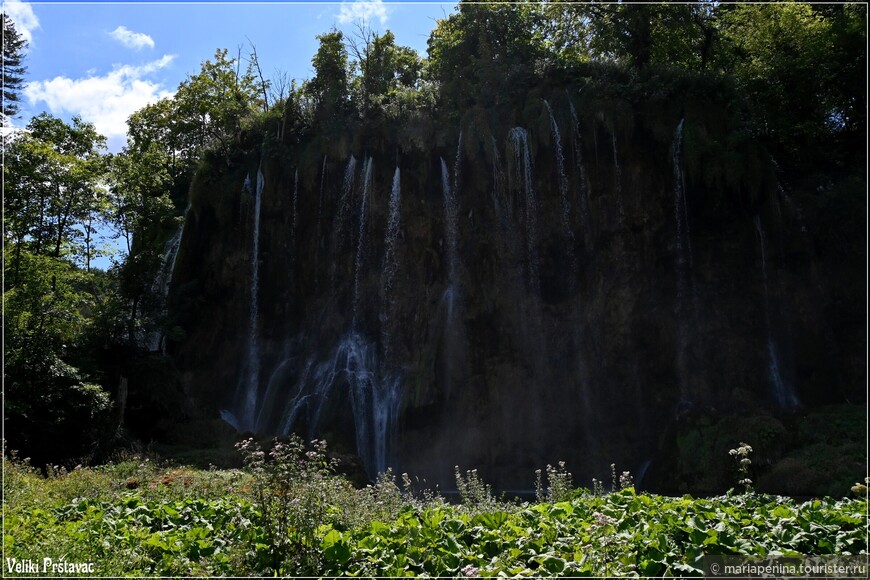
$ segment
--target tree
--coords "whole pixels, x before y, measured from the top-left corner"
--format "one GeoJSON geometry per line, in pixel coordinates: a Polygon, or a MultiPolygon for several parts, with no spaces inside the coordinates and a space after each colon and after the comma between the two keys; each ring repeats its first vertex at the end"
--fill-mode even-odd
{"type": "Polygon", "coordinates": [[[705,70],[710,66],[717,44],[716,7],[711,1],[691,4],[618,4],[595,2],[579,4],[551,0],[546,7],[548,34],[557,57],[564,60],[583,61],[591,60],[616,62],[640,70],[654,64],[676,65],[689,70],[705,70]]]}
{"type": "Polygon", "coordinates": [[[833,164],[842,163],[842,151],[837,147],[838,135],[860,133],[863,142],[866,119],[864,94],[866,61],[865,43],[866,7],[840,7],[836,10],[797,3],[772,5],[739,4],[721,11],[721,35],[729,53],[724,68],[737,82],[754,106],[753,130],[767,143],[776,158],[789,169],[800,172],[801,168],[818,167],[823,159],[833,164]]]}
{"type": "Polygon", "coordinates": [[[260,90],[251,69],[243,75],[239,73],[237,60],[227,58],[227,49],[218,49],[215,54],[214,61],[205,60],[199,74],[190,76],[180,84],[172,102],[171,131],[173,136],[188,135],[192,137],[195,151],[201,152],[210,147],[215,147],[228,157],[233,140],[239,134],[242,119],[257,107],[260,90]]]}
{"type": "Polygon", "coordinates": [[[2,108],[3,126],[7,125],[7,118],[15,117],[19,111],[18,106],[26,72],[26,68],[23,64],[24,54],[28,46],[27,42],[16,29],[14,24],[7,14],[1,13],[0,18],[2,22],[2,80],[3,92],[2,96],[3,102],[2,108]]]}
{"type": "Polygon", "coordinates": [[[304,93],[314,102],[315,118],[321,122],[343,116],[348,110],[350,91],[348,53],[343,41],[343,34],[336,29],[328,33],[316,36],[320,43],[318,50],[312,60],[315,75],[304,85],[304,93]]]}
{"type": "Polygon", "coordinates": [[[360,23],[357,35],[349,39],[350,50],[356,58],[356,65],[361,71],[356,83],[358,108],[364,117],[368,117],[373,109],[391,101],[397,91],[414,87],[420,77],[422,69],[422,61],[413,49],[396,45],[393,33],[388,30],[382,35],[378,35],[360,23]]]}
{"type": "Polygon", "coordinates": [[[439,82],[442,97],[447,105],[456,110],[462,110],[474,104],[488,105],[503,103],[529,84],[550,56],[546,44],[543,13],[538,3],[500,4],[481,5],[461,2],[458,13],[439,21],[428,41],[428,69],[432,79],[439,82]]]}
{"type": "Polygon", "coordinates": [[[93,224],[104,217],[105,192],[101,185],[107,159],[102,152],[106,141],[92,126],[75,117],[70,125],[48,114],[40,114],[12,138],[6,150],[4,227],[10,252],[5,253],[4,312],[6,411],[10,445],[39,461],[57,461],[91,452],[90,444],[106,433],[110,399],[97,383],[98,376],[89,355],[80,348],[92,326],[91,317],[101,302],[93,283],[103,273],[90,270],[93,224]]]}
{"type": "Polygon", "coordinates": [[[176,216],[176,209],[170,195],[173,185],[173,179],[167,169],[164,152],[155,143],[145,149],[128,147],[113,159],[110,175],[110,206],[109,221],[126,243],[127,256],[119,273],[119,292],[126,302],[128,310],[124,320],[127,339],[134,344],[143,326],[153,330],[161,313],[165,296],[152,290],[154,280],[158,278],[166,232],[176,230],[182,218],[176,216]]]}
{"type": "Polygon", "coordinates": [[[70,125],[45,112],[31,119],[26,131],[11,141],[6,151],[7,162],[4,166],[6,211],[4,215],[6,230],[14,245],[14,272],[18,273],[21,250],[25,248],[35,255],[50,255],[56,258],[67,256],[83,257],[84,265],[89,268],[92,255],[91,240],[94,219],[99,219],[106,193],[100,182],[106,170],[105,138],[98,134],[93,125],[75,117],[70,125]]]}
{"type": "Polygon", "coordinates": [[[18,259],[19,283],[3,293],[6,406],[5,411],[9,446],[33,458],[35,464],[58,461],[87,454],[93,450],[91,445],[106,433],[110,397],[96,383],[94,378],[81,370],[82,354],[76,351],[91,324],[86,314],[95,307],[95,297],[89,290],[93,276],[77,268],[66,259],[26,252],[18,259]]]}

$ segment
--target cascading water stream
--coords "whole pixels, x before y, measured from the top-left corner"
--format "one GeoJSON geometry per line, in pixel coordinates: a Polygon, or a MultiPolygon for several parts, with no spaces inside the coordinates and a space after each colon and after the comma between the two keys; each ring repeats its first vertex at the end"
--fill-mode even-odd
{"type": "Polygon", "coordinates": [[[364,162],[363,174],[363,185],[360,204],[359,221],[359,230],[357,242],[357,249],[355,262],[354,281],[353,312],[353,330],[356,331],[361,289],[361,280],[365,257],[366,245],[366,234],[368,206],[368,196],[371,183],[372,165],[372,159],[370,158],[364,162]]]}
{"type": "Polygon", "coordinates": [[[569,98],[569,103],[572,125],[572,148],[574,156],[574,166],[578,173],[577,177],[578,185],[579,209],[582,221],[584,238],[584,242],[587,247],[589,246],[591,237],[591,220],[588,197],[589,193],[589,185],[582,153],[583,142],[580,130],[580,125],[578,117],[572,101],[569,98]]]}
{"type": "Polygon", "coordinates": [[[522,191],[524,199],[524,212],[526,231],[527,263],[529,286],[538,293],[540,286],[539,278],[537,216],[538,212],[537,201],[532,182],[532,169],[526,130],[520,127],[511,128],[509,135],[514,154],[514,171],[517,184],[522,184],[522,191]]]}
{"type": "Polygon", "coordinates": [[[393,288],[398,267],[396,254],[397,250],[396,245],[399,232],[400,218],[401,188],[400,170],[397,166],[393,178],[389,207],[389,217],[384,241],[385,253],[384,257],[382,281],[383,302],[381,318],[382,342],[385,363],[389,361],[390,349],[390,331],[389,324],[394,303],[393,288]]]}
{"type": "Polygon", "coordinates": [[[259,292],[259,245],[262,197],[264,186],[264,176],[260,167],[257,174],[254,215],[254,224],[252,238],[250,303],[249,313],[250,321],[249,327],[248,378],[243,419],[247,429],[253,428],[259,386],[260,356],[258,342],[259,292]]]}
{"type": "MultiPolygon", "coordinates": [[[[350,207],[352,199],[352,192],[357,161],[352,154],[348,161],[345,171],[342,186],[341,194],[336,211],[336,216],[333,224],[332,247],[333,254],[337,255],[342,253],[350,214],[350,207]]],[[[334,293],[337,288],[337,260],[332,259],[330,271],[331,286],[334,293]]]]}
{"type": "Polygon", "coordinates": [[[687,266],[691,269],[693,260],[687,206],[685,195],[685,185],[682,170],[682,144],[684,119],[681,119],[675,132],[673,150],[673,168],[675,180],[675,201],[674,206],[677,235],[676,242],[677,244],[679,267],[687,266]]]}
{"type": "Polygon", "coordinates": [[[770,312],[769,292],[766,261],[765,238],[760,215],[755,215],[754,222],[759,241],[761,258],[761,265],[764,300],[764,308],[767,338],[768,373],[773,391],[773,398],[778,407],[789,408],[799,405],[799,401],[791,386],[786,383],[782,376],[778,352],[774,340],[770,312]]]}
{"type": "MultiPolygon", "coordinates": [[[[333,402],[333,393],[348,397],[353,415],[357,450],[369,476],[373,479],[393,463],[399,406],[401,399],[401,375],[384,372],[378,363],[377,344],[364,336],[359,327],[362,304],[362,289],[366,263],[368,215],[373,176],[373,160],[369,158],[364,161],[362,169],[354,270],[352,320],[350,330],[341,339],[328,359],[319,361],[317,355],[309,356],[295,382],[295,395],[285,403],[277,423],[279,433],[289,433],[303,418],[310,438],[318,435],[321,418],[333,402]]],[[[400,214],[400,170],[396,167],[390,201],[390,214],[385,243],[386,249],[383,278],[385,303],[383,316],[389,316],[391,298],[397,267],[396,251],[400,214]]],[[[337,251],[343,247],[350,215],[356,160],[351,156],[346,169],[336,217],[333,246],[337,251]]]]}
{"type": "Polygon", "coordinates": [[[458,263],[458,210],[455,195],[450,183],[449,171],[443,158],[441,158],[441,168],[442,186],[445,221],[445,232],[447,248],[448,270],[448,282],[451,287],[456,284],[456,275],[458,263]]]}
{"type": "Polygon", "coordinates": [[[543,100],[549,116],[552,136],[555,147],[555,154],[558,173],[561,214],[561,220],[564,233],[568,239],[568,244],[566,250],[569,265],[571,270],[568,277],[568,283],[569,292],[573,292],[576,283],[577,265],[574,249],[576,241],[571,224],[571,210],[569,198],[568,181],[565,170],[564,158],[558,124],[554,116],[551,106],[547,100],[543,100]]]}
{"type": "Polygon", "coordinates": [[[260,219],[264,181],[264,177],[260,166],[257,173],[256,189],[254,193],[254,209],[252,235],[251,268],[251,279],[249,305],[249,325],[246,372],[239,386],[236,394],[235,413],[228,410],[221,410],[221,417],[239,431],[250,431],[254,429],[255,425],[259,385],[260,363],[260,356],[258,342],[258,325],[259,307],[258,303],[259,287],[259,245],[260,219]]]}
{"type": "MultiPolygon", "coordinates": [[[[171,238],[166,242],[157,275],[151,287],[151,293],[159,298],[161,316],[166,316],[168,295],[174,274],[176,262],[184,231],[185,220],[171,238]]],[[[147,348],[152,352],[160,350],[165,354],[165,337],[159,329],[155,329],[147,337],[147,348]]],[[[188,213],[185,211],[185,218],[188,213]]]]}
{"type": "MultiPolygon", "coordinates": [[[[441,172],[448,270],[447,275],[447,286],[442,295],[438,307],[438,318],[445,321],[444,332],[442,337],[445,393],[449,396],[457,378],[457,373],[464,367],[465,343],[464,330],[460,321],[459,302],[460,291],[458,241],[458,206],[456,196],[456,183],[451,187],[449,170],[445,161],[441,158],[441,172]]],[[[457,152],[457,160],[454,166],[457,178],[460,168],[460,152],[457,152]]],[[[461,152],[461,135],[460,133],[459,146],[461,152]]]]}
{"type": "Polygon", "coordinates": [[[333,229],[333,245],[335,251],[340,251],[344,241],[351,211],[350,207],[352,199],[352,192],[356,170],[357,161],[355,157],[351,156],[347,163],[342,184],[341,195],[339,199],[333,229]]]}

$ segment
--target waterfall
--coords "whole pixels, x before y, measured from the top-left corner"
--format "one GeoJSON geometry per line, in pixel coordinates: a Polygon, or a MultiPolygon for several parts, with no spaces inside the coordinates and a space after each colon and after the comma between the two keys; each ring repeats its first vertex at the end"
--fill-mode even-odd
{"type": "Polygon", "coordinates": [[[539,290],[539,269],[537,243],[538,239],[537,226],[537,201],[532,182],[532,169],[526,130],[520,127],[511,128],[509,135],[513,148],[515,163],[514,171],[517,185],[522,184],[524,196],[524,210],[526,230],[527,262],[529,285],[535,290],[539,290]]]}
{"type": "Polygon", "coordinates": [[[569,104],[572,123],[572,147],[574,155],[574,165],[578,172],[579,207],[581,216],[583,220],[584,233],[587,237],[588,242],[590,219],[588,201],[588,180],[582,154],[582,139],[578,117],[572,101],[569,100],[569,104]]]}
{"type": "Polygon", "coordinates": [[[446,163],[441,157],[441,168],[442,186],[445,221],[445,231],[447,247],[448,271],[448,280],[450,287],[456,283],[456,273],[458,262],[458,211],[457,204],[453,190],[451,189],[449,173],[446,163]]]}
{"type": "MultiPolygon", "coordinates": [[[[184,220],[181,225],[169,240],[165,243],[160,265],[155,278],[151,286],[151,294],[158,298],[160,315],[165,318],[167,311],[167,299],[174,273],[177,257],[184,231],[184,220]]],[[[165,353],[165,337],[158,327],[147,335],[146,346],[152,352],[160,350],[165,353]]]]}
{"type": "MultiPolygon", "coordinates": [[[[437,317],[445,321],[441,340],[444,348],[443,352],[445,389],[445,393],[449,396],[458,371],[464,368],[465,346],[464,330],[460,321],[458,301],[460,283],[458,273],[459,264],[458,247],[458,210],[455,189],[451,188],[449,172],[446,162],[441,157],[441,171],[447,253],[448,271],[447,285],[439,301],[437,317]]],[[[459,153],[457,153],[457,161],[454,167],[459,172],[459,153]]]]}
{"type": "Polygon", "coordinates": [[[754,219],[755,227],[759,240],[761,259],[761,265],[764,299],[764,308],[767,338],[768,370],[769,379],[773,390],[773,397],[776,405],[782,408],[788,408],[798,405],[799,401],[792,387],[786,383],[782,376],[777,348],[774,341],[770,311],[769,289],[768,284],[764,233],[760,215],[756,215],[754,219]]]}
{"type": "MultiPolygon", "coordinates": [[[[350,156],[345,171],[342,187],[340,200],[339,199],[333,226],[332,243],[332,251],[334,256],[338,255],[342,253],[344,244],[345,232],[351,211],[350,207],[352,195],[352,191],[357,162],[354,156],[350,156]]],[[[337,283],[337,259],[333,258],[331,261],[330,274],[332,291],[335,291],[337,283]]]]}
{"type": "Polygon", "coordinates": [[[346,386],[353,414],[357,451],[371,480],[395,463],[394,457],[397,432],[399,408],[401,401],[401,377],[379,373],[375,346],[356,332],[350,332],[340,340],[334,351],[327,360],[319,362],[312,358],[308,360],[297,382],[295,396],[289,400],[284,409],[278,432],[282,434],[289,433],[301,417],[306,418],[309,438],[317,437],[320,420],[326,406],[337,387],[346,386]]]}
{"type": "Polygon", "coordinates": [[[342,191],[337,210],[334,226],[334,251],[340,251],[343,244],[346,226],[350,213],[350,207],[352,195],[352,191],[356,169],[357,161],[354,156],[351,156],[347,163],[342,186],[342,191]]]}
{"type": "Polygon", "coordinates": [[[240,415],[233,415],[226,411],[221,412],[222,417],[239,430],[253,430],[254,426],[258,395],[259,385],[260,363],[258,341],[258,322],[259,308],[258,304],[259,284],[259,241],[262,195],[264,187],[264,177],[260,166],[257,173],[256,190],[254,196],[254,207],[251,260],[251,278],[249,308],[249,326],[247,364],[247,371],[244,383],[239,386],[243,396],[240,415]]]}
{"type": "Polygon", "coordinates": [[[363,186],[360,203],[359,224],[359,233],[357,241],[357,249],[355,263],[353,309],[353,328],[356,329],[361,289],[361,279],[365,256],[366,244],[367,208],[369,191],[371,182],[372,164],[372,159],[368,158],[364,163],[363,174],[363,186]]]}
{"type": "Polygon", "coordinates": [[[396,247],[399,230],[401,193],[400,184],[400,170],[397,166],[394,174],[389,205],[389,215],[384,244],[385,251],[382,280],[383,306],[381,318],[382,341],[385,363],[389,358],[390,335],[389,328],[389,321],[394,300],[392,291],[398,266],[396,254],[396,247]]]}
{"type": "Polygon", "coordinates": [[[687,205],[685,195],[685,183],[681,165],[682,161],[682,144],[684,119],[681,119],[675,131],[673,149],[673,170],[675,182],[674,194],[675,198],[674,203],[675,218],[677,230],[676,242],[677,248],[678,267],[682,268],[687,264],[691,269],[692,265],[692,254],[687,205]]]}
{"type": "Polygon", "coordinates": [[[571,211],[568,193],[568,180],[566,175],[559,128],[548,100],[543,100],[549,116],[553,140],[555,147],[555,154],[558,173],[562,226],[568,241],[566,252],[571,270],[569,274],[568,287],[569,291],[573,292],[576,283],[577,265],[574,249],[576,242],[570,219],[571,211]]]}
{"type": "Polygon", "coordinates": [[[373,481],[378,474],[384,472],[391,462],[395,439],[399,406],[401,395],[400,380],[396,377],[379,377],[375,350],[372,345],[355,332],[341,341],[334,358],[336,366],[343,364],[343,371],[349,387],[351,404],[354,417],[357,445],[357,451],[365,466],[369,476],[373,481]]]}

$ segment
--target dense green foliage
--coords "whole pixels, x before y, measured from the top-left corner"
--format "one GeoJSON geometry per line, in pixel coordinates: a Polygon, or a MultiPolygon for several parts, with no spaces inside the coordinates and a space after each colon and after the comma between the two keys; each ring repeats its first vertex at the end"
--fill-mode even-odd
{"type": "Polygon", "coordinates": [[[702,499],[638,495],[629,489],[603,496],[585,496],[571,501],[468,514],[448,505],[422,509],[406,508],[394,522],[376,522],[366,529],[328,532],[322,541],[328,574],[395,576],[479,575],[484,576],[615,576],[635,574],[642,576],[701,576],[703,555],[739,555],[763,557],[769,555],[856,554],[866,549],[865,502],[820,500],[799,504],[790,499],[771,496],[739,495],[702,499]]]}
{"type": "Polygon", "coordinates": [[[359,491],[330,471],[322,446],[307,450],[295,439],[263,451],[249,441],[240,444],[250,469],[243,471],[199,471],[186,468],[160,467],[139,457],[93,469],[51,470],[46,478],[16,460],[4,460],[6,509],[4,526],[6,557],[22,560],[39,556],[74,562],[95,562],[95,575],[265,575],[492,576],[503,574],[514,576],[700,575],[703,555],[783,556],[867,553],[866,501],[821,499],[800,503],[788,498],[751,494],[732,494],[708,499],[676,498],[638,494],[630,487],[607,494],[576,490],[567,501],[528,504],[493,500],[475,474],[464,477],[462,504],[452,505],[437,496],[415,496],[407,479],[402,492],[390,477],[359,491]]]}

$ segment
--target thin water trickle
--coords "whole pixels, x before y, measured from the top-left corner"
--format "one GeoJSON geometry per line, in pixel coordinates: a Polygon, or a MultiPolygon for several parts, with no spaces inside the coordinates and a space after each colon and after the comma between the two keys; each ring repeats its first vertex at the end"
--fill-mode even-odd
{"type": "Polygon", "coordinates": [[[346,168],[342,185],[341,196],[338,203],[334,227],[334,249],[339,252],[344,242],[344,237],[346,233],[347,224],[351,211],[352,192],[357,162],[356,158],[352,155],[348,161],[346,168]]]}
{"type": "Polygon", "coordinates": [[[756,215],[754,221],[756,230],[759,240],[761,259],[762,281],[763,285],[765,318],[767,337],[766,345],[768,357],[768,375],[773,391],[773,397],[776,404],[782,408],[787,408],[797,406],[799,401],[791,386],[787,384],[782,375],[778,351],[774,341],[770,310],[769,290],[766,261],[765,238],[760,215],[756,215]]]}
{"type": "Polygon", "coordinates": [[[401,188],[400,170],[397,166],[393,178],[389,207],[389,215],[384,244],[385,250],[383,267],[382,284],[383,301],[381,319],[382,343],[385,361],[389,361],[390,339],[390,333],[389,324],[392,308],[394,302],[393,287],[398,266],[396,254],[397,250],[396,245],[399,232],[400,218],[401,188]]]}
{"type": "MultiPolygon", "coordinates": [[[[345,241],[346,231],[351,212],[352,192],[357,162],[356,158],[352,154],[348,161],[343,178],[341,194],[336,211],[336,215],[333,222],[332,249],[333,255],[339,255],[343,253],[345,241]]],[[[338,260],[332,259],[330,269],[330,280],[333,294],[337,288],[337,274],[338,260]]]]}
{"type": "Polygon", "coordinates": [[[246,374],[241,389],[242,393],[241,412],[231,414],[237,419],[237,428],[248,431],[253,430],[254,426],[259,387],[260,361],[260,354],[258,344],[258,326],[259,306],[258,302],[259,288],[259,242],[262,195],[264,187],[264,177],[260,166],[257,173],[256,189],[254,193],[254,209],[252,235],[251,266],[251,280],[249,302],[249,323],[246,374]]]}
{"type": "MultiPolygon", "coordinates": [[[[185,220],[169,240],[165,243],[160,265],[157,274],[151,288],[152,295],[158,297],[160,314],[164,318],[167,313],[167,303],[169,290],[174,276],[176,262],[184,231],[185,220]]],[[[160,350],[165,354],[165,337],[160,329],[156,329],[147,336],[147,348],[153,352],[160,350]]],[[[185,210],[185,219],[188,212],[185,210]]]]}
{"type": "Polygon", "coordinates": [[[673,148],[673,170],[675,182],[674,195],[674,208],[677,231],[676,241],[677,245],[677,255],[680,266],[687,265],[691,268],[693,261],[690,230],[689,225],[687,203],[685,193],[685,181],[682,170],[682,146],[684,119],[680,119],[675,132],[673,148]]]}
{"type": "Polygon", "coordinates": [[[442,186],[445,220],[445,232],[447,247],[448,271],[448,280],[451,285],[455,284],[458,264],[458,210],[454,193],[450,183],[449,171],[443,158],[441,158],[441,168],[442,186]]]}
{"type": "Polygon", "coordinates": [[[359,218],[359,232],[357,240],[357,248],[355,264],[354,283],[353,314],[353,329],[356,329],[357,323],[361,289],[361,281],[364,265],[366,246],[366,234],[369,190],[371,185],[372,173],[372,159],[368,158],[364,163],[363,174],[363,187],[361,196],[359,218]]]}
{"type": "Polygon", "coordinates": [[[577,172],[577,178],[579,205],[579,210],[582,222],[585,247],[589,247],[591,240],[591,217],[589,209],[589,184],[582,152],[583,144],[579,120],[572,101],[569,98],[569,105],[571,117],[572,127],[571,135],[572,139],[572,147],[574,159],[574,167],[577,172]]]}
{"type": "Polygon", "coordinates": [[[510,130],[509,135],[514,154],[514,162],[515,187],[522,188],[524,203],[524,212],[526,231],[527,268],[529,284],[534,291],[539,290],[538,237],[537,225],[538,213],[537,200],[533,185],[531,160],[529,151],[527,131],[520,127],[515,127],[510,130]]]}
{"type": "Polygon", "coordinates": [[[252,429],[259,385],[260,357],[258,342],[259,291],[259,246],[262,198],[264,187],[264,176],[260,167],[257,174],[252,252],[251,263],[252,278],[250,296],[249,367],[248,393],[246,399],[246,411],[244,415],[248,427],[252,429]]]}
{"type": "Polygon", "coordinates": [[[574,249],[575,243],[575,238],[571,222],[571,209],[569,197],[569,189],[560,137],[559,128],[551,107],[547,100],[542,100],[549,115],[557,165],[561,211],[561,222],[564,233],[568,239],[566,250],[567,258],[570,269],[568,276],[568,286],[569,292],[573,292],[576,283],[577,265],[574,249]]]}

